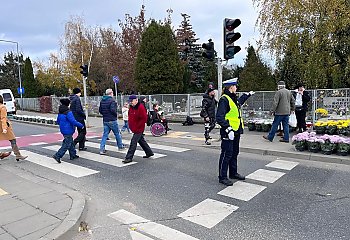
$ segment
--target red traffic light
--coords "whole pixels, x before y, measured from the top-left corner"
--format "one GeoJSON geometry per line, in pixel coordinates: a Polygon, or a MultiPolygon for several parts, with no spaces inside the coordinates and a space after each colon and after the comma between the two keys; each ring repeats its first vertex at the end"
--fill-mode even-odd
{"type": "Polygon", "coordinates": [[[225,27],[227,30],[228,31],[232,31],[236,28],[241,24],[241,20],[239,19],[230,19],[226,18],[225,21],[225,27]]]}

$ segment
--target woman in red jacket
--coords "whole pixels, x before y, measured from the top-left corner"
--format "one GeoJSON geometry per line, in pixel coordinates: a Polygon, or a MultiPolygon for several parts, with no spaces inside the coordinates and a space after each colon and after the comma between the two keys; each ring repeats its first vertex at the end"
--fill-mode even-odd
{"type": "Polygon", "coordinates": [[[147,121],[147,112],[144,106],[140,103],[135,95],[131,95],[128,100],[131,102],[131,106],[129,109],[128,115],[129,127],[133,134],[128,151],[124,160],[123,159],[123,163],[131,163],[137,146],[137,142],[142,148],[146,154],[143,158],[148,158],[154,155],[153,151],[151,149],[145,140],[144,135],[145,125],[147,121]]]}

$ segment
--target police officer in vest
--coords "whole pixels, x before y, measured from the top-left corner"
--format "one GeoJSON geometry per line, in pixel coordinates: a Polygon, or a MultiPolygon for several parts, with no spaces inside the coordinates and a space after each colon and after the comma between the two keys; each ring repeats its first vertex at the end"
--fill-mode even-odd
{"type": "Polygon", "coordinates": [[[255,92],[251,91],[243,94],[238,98],[236,94],[237,86],[237,77],[223,82],[224,90],[219,102],[216,117],[217,123],[221,126],[220,133],[222,141],[221,146],[221,153],[219,161],[219,182],[227,186],[233,185],[233,182],[229,179],[245,180],[245,177],[237,172],[237,159],[239,152],[239,148],[240,136],[243,132],[243,121],[241,113],[241,105],[255,92]],[[227,176],[227,172],[229,172],[229,176],[227,176]]]}

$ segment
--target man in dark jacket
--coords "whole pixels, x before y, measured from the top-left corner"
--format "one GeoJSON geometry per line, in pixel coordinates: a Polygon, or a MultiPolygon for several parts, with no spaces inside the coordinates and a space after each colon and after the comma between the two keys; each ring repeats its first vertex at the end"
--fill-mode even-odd
{"type": "Polygon", "coordinates": [[[119,128],[117,120],[117,105],[114,99],[113,98],[113,90],[111,89],[107,89],[106,91],[106,95],[102,97],[102,99],[100,103],[99,110],[100,113],[103,117],[103,122],[104,130],[100,145],[100,154],[105,156],[106,152],[105,147],[106,141],[111,130],[112,130],[115,136],[118,149],[120,150],[124,149],[124,145],[123,145],[121,136],[119,130],[119,128]]]}
{"type": "Polygon", "coordinates": [[[205,140],[205,144],[210,145],[209,139],[211,139],[209,133],[214,129],[216,121],[215,120],[215,115],[216,105],[217,103],[215,99],[215,92],[213,88],[209,88],[203,96],[202,105],[202,109],[200,113],[200,116],[204,118],[205,134],[204,132],[205,140]]]}
{"type": "Polygon", "coordinates": [[[304,88],[303,84],[299,84],[298,86],[297,84],[295,91],[292,93],[295,100],[295,113],[297,120],[297,128],[299,132],[300,133],[304,131],[306,131],[306,113],[308,109],[308,103],[311,99],[309,94],[304,88]]]}
{"type": "Polygon", "coordinates": [[[245,180],[245,177],[237,172],[237,159],[239,152],[240,135],[243,133],[243,121],[241,111],[241,106],[254,92],[245,93],[238,98],[236,94],[237,86],[237,78],[233,78],[225,81],[223,83],[225,87],[222,95],[219,101],[216,117],[217,123],[221,126],[220,133],[222,141],[221,144],[221,152],[219,162],[219,182],[227,186],[233,185],[233,182],[229,179],[245,180]],[[229,177],[228,179],[227,172],[229,172],[229,177]]]}
{"type": "Polygon", "coordinates": [[[75,119],[82,124],[83,124],[84,128],[78,128],[78,135],[74,140],[74,144],[75,146],[78,142],[79,144],[79,150],[81,151],[85,151],[86,149],[85,145],[86,137],[86,128],[85,124],[86,116],[83,109],[80,99],[81,94],[81,90],[79,88],[75,88],[73,89],[73,93],[74,94],[70,95],[69,100],[71,101],[70,106],[70,110],[71,110],[73,114],[75,119]]]}
{"type": "Polygon", "coordinates": [[[130,95],[129,100],[131,103],[128,114],[129,120],[129,127],[133,134],[128,151],[124,160],[123,159],[123,163],[128,163],[132,162],[133,157],[136,150],[137,144],[138,143],[144,151],[146,155],[142,158],[148,158],[154,155],[153,151],[151,149],[147,143],[144,137],[144,133],[145,125],[147,121],[147,113],[144,105],[140,103],[135,95],[130,95]]]}
{"type": "Polygon", "coordinates": [[[79,128],[84,128],[84,125],[77,121],[72,113],[69,109],[70,100],[66,98],[60,100],[61,104],[59,108],[59,113],[57,119],[57,123],[59,124],[60,130],[64,138],[63,142],[61,147],[56,154],[53,155],[53,158],[59,163],[61,163],[61,159],[64,155],[67,150],[69,151],[70,159],[72,160],[80,157],[76,154],[76,152],[75,147],[73,142],[73,138],[72,136],[75,131],[75,125],[79,128]]]}

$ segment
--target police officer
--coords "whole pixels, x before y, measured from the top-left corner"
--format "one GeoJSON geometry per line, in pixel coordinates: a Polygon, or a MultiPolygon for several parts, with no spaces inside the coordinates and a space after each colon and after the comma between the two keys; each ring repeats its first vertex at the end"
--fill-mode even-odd
{"type": "Polygon", "coordinates": [[[216,118],[217,123],[221,126],[220,133],[222,141],[221,146],[221,152],[219,162],[219,182],[227,186],[233,185],[233,182],[229,179],[230,178],[232,179],[245,180],[245,176],[242,175],[237,172],[237,157],[239,153],[239,148],[240,136],[243,132],[243,127],[244,129],[241,113],[241,105],[255,92],[244,93],[239,99],[236,94],[237,86],[237,78],[233,78],[223,82],[224,86],[224,90],[219,102],[217,111],[216,118]],[[229,178],[227,175],[227,171],[229,171],[229,178]]]}

